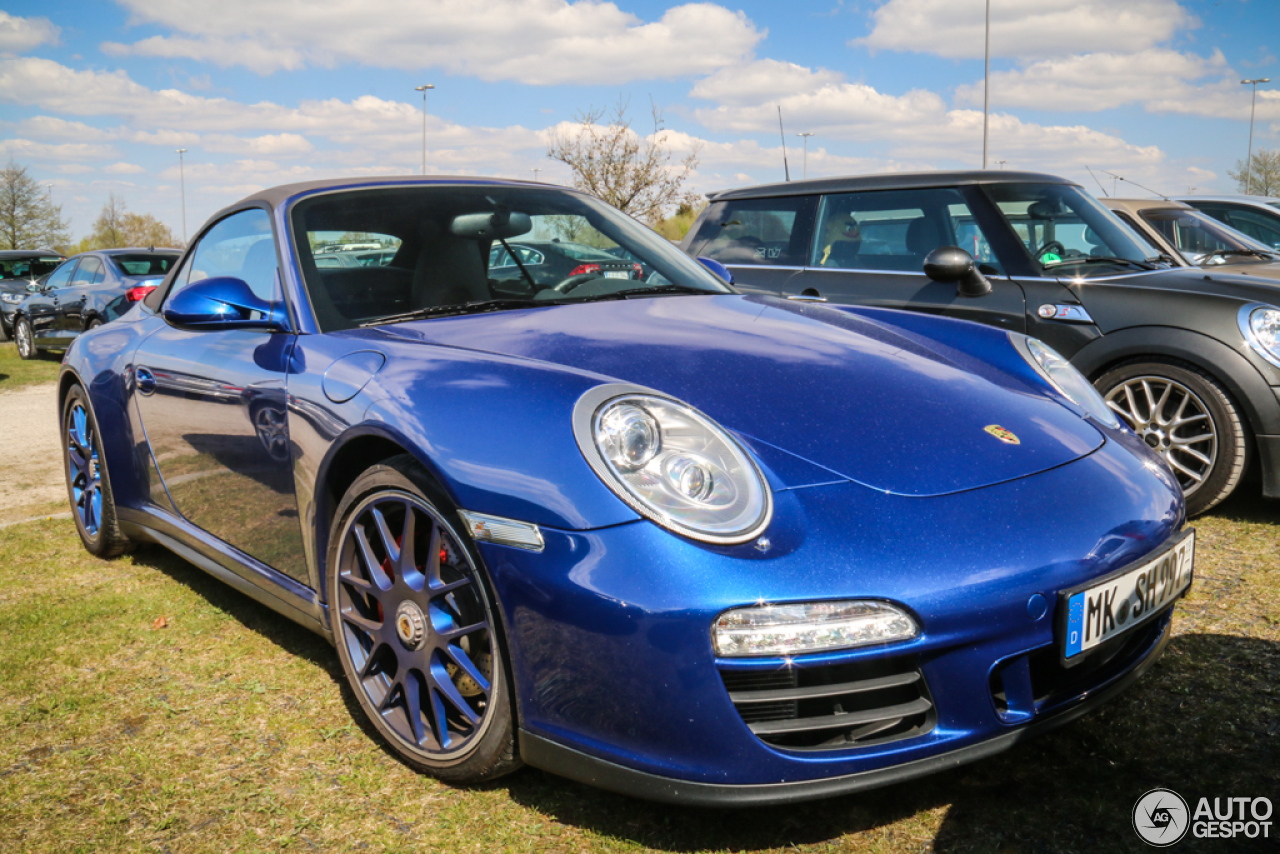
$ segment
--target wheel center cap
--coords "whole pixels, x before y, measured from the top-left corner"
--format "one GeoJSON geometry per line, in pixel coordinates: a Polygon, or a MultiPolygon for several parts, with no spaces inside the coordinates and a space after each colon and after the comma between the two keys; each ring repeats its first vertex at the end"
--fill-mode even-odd
{"type": "Polygon", "coordinates": [[[425,616],[419,606],[414,602],[405,600],[397,607],[395,621],[396,633],[403,645],[410,650],[417,650],[422,648],[425,642],[427,631],[427,625],[425,616]]]}

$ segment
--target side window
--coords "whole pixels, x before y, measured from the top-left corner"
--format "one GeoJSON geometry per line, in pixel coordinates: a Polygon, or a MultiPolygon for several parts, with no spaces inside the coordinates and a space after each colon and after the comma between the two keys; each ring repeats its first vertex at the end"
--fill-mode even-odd
{"type": "Polygon", "coordinates": [[[939,247],[957,245],[969,252],[989,272],[1003,272],[989,242],[960,192],[954,189],[932,188],[920,190],[880,191],[823,196],[819,213],[811,263],[815,267],[914,272],[921,272],[925,256],[939,247]]]}
{"type": "Polygon", "coordinates": [[[176,277],[169,296],[196,282],[215,277],[233,277],[244,280],[256,296],[268,302],[280,301],[277,278],[277,260],[270,218],[266,211],[255,208],[239,212],[223,219],[202,236],[176,277]]]}
{"type": "Polygon", "coordinates": [[[1267,215],[1246,210],[1232,209],[1229,214],[1229,223],[1232,227],[1269,246],[1280,247],[1280,227],[1275,219],[1267,215]]]}
{"type": "Polygon", "coordinates": [[[716,202],[709,209],[695,238],[689,245],[689,255],[710,257],[725,264],[744,265],[803,266],[806,261],[812,230],[813,215],[816,199],[810,196],[787,197],[716,202]]]}
{"type": "Polygon", "coordinates": [[[52,273],[46,281],[45,287],[49,289],[66,287],[69,284],[72,274],[80,260],[76,257],[64,263],[52,273]]]}
{"type": "Polygon", "coordinates": [[[72,285],[89,285],[103,280],[103,270],[101,260],[93,255],[83,258],[70,283],[72,285]]]}

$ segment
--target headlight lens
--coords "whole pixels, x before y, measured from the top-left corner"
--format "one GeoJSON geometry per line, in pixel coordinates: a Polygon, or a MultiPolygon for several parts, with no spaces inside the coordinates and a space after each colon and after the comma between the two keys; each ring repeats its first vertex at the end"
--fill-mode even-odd
{"type": "Polygon", "coordinates": [[[677,401],[629,386],[600,386],[583,396],[574,411],[574,431],[582,452],[595,471],[614,492],[637,511],[670,530],[708,543],[742,543],[758,535],[767,525],[772,513],[771,496],[763,477],[751,458],[725,431],[701,413],[677,401]]]}
{"type": "Polygon", "coordinates": [[[716,654],[723,657],[789,655],[850,648],[907,640],[915,637],[919,630],[911,616],[894,605],[881,601],[855,600],[845,601],[755,606],[736,609],[722,613],[713,625],[712,639],[716,654]]]}
{"type": "Polygon", "coordinates": [[[0,300],[1,300],[7,303],[16,304],[21,302],[26,296],[22,294],[12,293],[0,293],[0,300]]]}
{"type": "Polygon", "coordinates": [[[1256,352],[1273,365],[1280,367],[1280,309],[1270,306],[1254,304],[1242,308],[1240,314],[1240,326],[1242,334],[1256,352]]]}
{"type": "Polygon", "coordinates": [[[1010,335],[1011,340],[1027,362],[1047,381],[1065,397],[1083,409],[1088,416],[1113,429],[1121,426],[1119,419],[1088,380],[1064,358],[1040,340],[1020,335],[1010,335]]]}

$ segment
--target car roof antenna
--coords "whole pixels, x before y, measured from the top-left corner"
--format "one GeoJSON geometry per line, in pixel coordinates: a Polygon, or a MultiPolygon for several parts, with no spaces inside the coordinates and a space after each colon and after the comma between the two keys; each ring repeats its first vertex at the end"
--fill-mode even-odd
{"type": "Polygon", "coordinates": [[[1094,179],[1096,183],[1097,182],[1104,197],[1107,197],[1108,195],[1102,182],[1097,178],[1095,172],[1094,174],[1092,170],[1086,163],[1086,168],[1094,179]]]}
{"type": "Polygon", "coordinates": [[[1107,174],[1120,181],[1124,181],[1132,184],[1166,201],[1170,201],[1170,198],[1164,194],[1144,186],[1135,181],[1120,176],[1115,173],[1104,170],[1104,174],[1107,174]]]}
{"type": "Polygon", "coordinates": [[[789,183],[789,167],[787,163],[785,140],[785,133],[783,127],[782,115],[780,105],[777,106],[780,131],[780,137],[782,141],[782,150],[784,162],[784,169],[786,180],[789,183]]]}

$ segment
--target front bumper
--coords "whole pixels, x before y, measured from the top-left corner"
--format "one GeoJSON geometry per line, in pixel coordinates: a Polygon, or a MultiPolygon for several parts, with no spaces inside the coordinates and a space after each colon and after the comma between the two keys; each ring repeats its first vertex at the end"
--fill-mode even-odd
{"type": "Polygon", "coordinates": [[[1169,612],[1122,637],[1097,666],[1056,671],[1056,593],[1108,574],[1162,548],[1181,528],[1184,508],[1176,486],[1135,437],[1111,436],[1105,446],[1087,457],[1035,476],[965,493],[924,499],[885,495],[851,483],[778,491],[769,549],[696,545],[642,521],[588,532],[544,530],[546,549],[538,554],[484,543],[480,546],[503,614],[521,725],[521,751],[527,762],[556,773],[648,798],[712,804],[794,801],[891,783],[995,753],[1028,736],[1076,717],[1123,689],[1154,661],[1168,634],[1169,612]],[[793,672],[821,683],[827,673],[920,673],[929,711],[881,737],[822,744],[763,736],[729,695],[741,675],[769,677],[793,672]],[[909,609],[923,630],[915,640],[880,647],[773,659],[717,659],[710,641],[711,622],[724,610],[758,602],[792,602],[852,598],[886,599],[909,609]]]}

